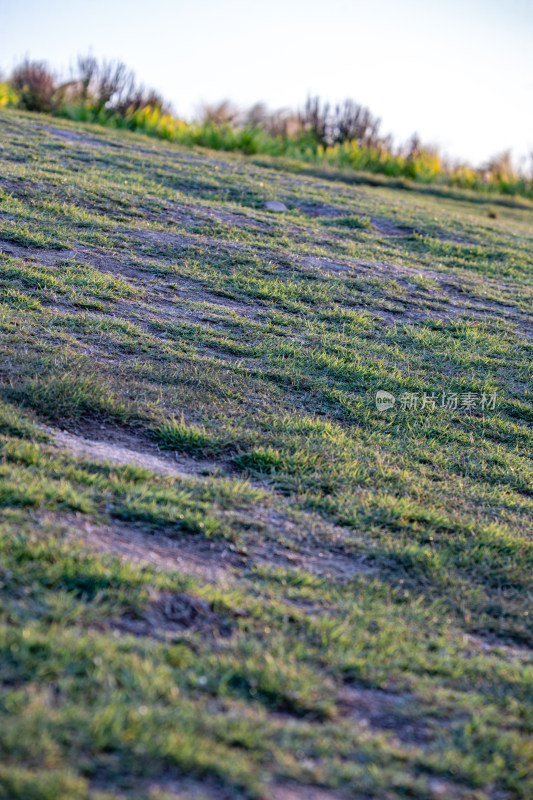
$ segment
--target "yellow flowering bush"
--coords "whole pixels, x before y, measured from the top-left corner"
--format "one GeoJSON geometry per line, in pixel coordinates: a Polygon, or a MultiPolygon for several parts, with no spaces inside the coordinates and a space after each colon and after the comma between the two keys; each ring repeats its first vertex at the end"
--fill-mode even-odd
{"type": "Polygon", "coordinates": [[[0,83],[0,107],[4,107],[10,105],[16,105],[18,100],[18,96],[8,83],[0,83]]]}

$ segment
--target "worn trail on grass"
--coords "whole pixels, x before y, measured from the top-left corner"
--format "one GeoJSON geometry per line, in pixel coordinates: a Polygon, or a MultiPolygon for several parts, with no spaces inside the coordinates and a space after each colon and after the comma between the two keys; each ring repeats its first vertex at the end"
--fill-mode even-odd
{"type": "MultiPolygon", "coordinates": [[[[73,525],[76,535],[98,550],[112,553],[134,562],[177,571],[215,581],[257,566],[266,566],[304,572],[345,581],[363,572],[373,572],[366,554],[350,555],[342,552],[343,539],[353,540],[353,534],[339,526],[333,526],[308,514],[295,519],[282,510],[286,503],[282,496],[273,496],[268,486],[258,483],[269,505],[259,501],[255,507],[240,509],[241,522],[261,524],[269,536],[248,537],[238,553],[233,545],[181,533],[173,537],[162,532],[150,533],[118,521],[110,525],[98,526],[81,520],[73,525]],[[323,547],[318,546],[321,538],[324,543],[323,547]]],[[[235,478],[235,471],[230,464],[215,460],[196,460],[177,453],[154,455],[154,446],[130,433],[101,426],[108,434],[107,438],[99,440],[48,427],[44,428],[56,447],[76,457],[103,463],[139,467],[164,477],[180,480],[206,481],[208,475],[235,478]]]]}

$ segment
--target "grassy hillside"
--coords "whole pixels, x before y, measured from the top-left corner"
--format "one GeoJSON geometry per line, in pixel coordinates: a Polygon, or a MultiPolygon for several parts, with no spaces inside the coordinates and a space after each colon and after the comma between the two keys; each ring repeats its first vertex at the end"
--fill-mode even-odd
{"type": "Polygon", "coordinates": [[[342,174],[303,174],[230,155],[187,149],[138,136],[5,110],[0,113],[0,499],[1,593],[0,798],[59,800],[268,798],[275,800],[530,798],[533,793],[532,461],[533,204],[427,187],[410,190],[344,181],[342,174]],[[393,407],[377,409],[375,395],[380,389],[395,396],[393,407]],[[288,208],[277,214],[264,206],[274,199],[288,208]]]}

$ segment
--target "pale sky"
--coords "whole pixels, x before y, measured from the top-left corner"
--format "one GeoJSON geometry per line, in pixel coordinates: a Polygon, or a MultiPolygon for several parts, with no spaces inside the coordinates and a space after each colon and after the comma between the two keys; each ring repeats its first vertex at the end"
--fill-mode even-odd
{"type": "Polygon", "coordinates": [[[479,164],[491,155],[511,147],[515,159],[533,152],[533,0],[375,0],[371,2],[359,0],[267,0],[260,3],[246,0],[142,0],[0,0],[1,41],[0,68],[5,75],[25,56],[46,61],[65,74],[79,53],[92,52],[95,56],[120,59],[134,69],[140,81],[158,90],[172,103],[178,115],[190,118],[202,102],[215,102],[228,97],[243,107],[264,100],[271,108],[302,105],[308,93],[334,102],[350,97],[363,104],[382,120],[382,133],[392,133],[396,141],[404,141],[416,130],[424,142],[438,144],[446,154],[479,164]]]}

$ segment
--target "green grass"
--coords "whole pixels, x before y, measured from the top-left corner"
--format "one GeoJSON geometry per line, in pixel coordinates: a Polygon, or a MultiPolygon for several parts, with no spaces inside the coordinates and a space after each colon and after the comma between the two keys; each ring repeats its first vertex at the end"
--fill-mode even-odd
{"type": "Polygon", "coordinates": [[[181,420],[174,419],[163,423],[154,430],[154,437],[163,448],[189,454],[193,456],[213,456],[223,451],[225,445],[215,437],[210,435],[203,426],[187,425],[182,414],[181,420]]]}
{"type": "Polygon", "coordinates": [[[532,210],[525,204],[500,204],[492,217],[481,194],[351,183],[342,175],[322,175],[144,138],[138,135],[54,120],[64,138],[47,130],[45,117],[3,110],[0,116],[0,551],[0,797],[93,800],[167,798],[186,785],[208,798],[306,798],[312,785],[332,798],[527,799],[533,793],[532,462],[532,210]],[[160,474],[145,466],[107,462],[57,448],[46,426],[128,446],[174,464],[183,474],[160,474]],[[196,546],[224,571],[215,574],[122,557],[113,542],[119,534],[142,538],[143,547],[196,546]],[[198,627],[141,628],[167,593],[204,604],[207,617],[198,627]],[[378,389],[395,394],[396,404],[385,412],[375,407],[378,389]],[[267,199],[282,199],[289,211],[273,215],[263,208],[267,199]],[[417,395],[416,410],[400,399],[417,395]]]}

